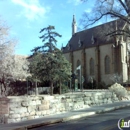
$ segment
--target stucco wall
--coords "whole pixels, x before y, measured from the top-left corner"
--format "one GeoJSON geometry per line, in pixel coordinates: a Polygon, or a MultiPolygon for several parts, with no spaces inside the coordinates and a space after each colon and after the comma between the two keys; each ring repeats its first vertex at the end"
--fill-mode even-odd
{"type": "Polygon", "coordinates": [[[113,81],[112,82],[111,78],[113,75],[113,70],[112,66],[113,68],[112,63],[112,44],[110,44],[106,45],[100,46],[100,66],[101,70],[100,68],[101,74],[101,81],[103,81],[107,84],[111,84],[113,81]],[[105,74],[105,63],[104,65],[105,61],[104,63],[105,57],[105,56],[109,56],[110,60],[110,73],[109,74],[105,74]]]}
{"type": "Polygon", "coordinates": [[[74,65],[74,72],[76,70],[77,66],[77,61],[79,60],[82,66],[82,60],[80,59],[82,59],[81,55],[82,51],[80,49],[79,51],[75,51],[73,52],[74,60],[73,59],[74,65]]]}
{"type": "Polygon", "coordinates": [[[85,49],[86,55],[86,73],[87,79],[88,81],[91,76],[95,79],[96,77],[96,72],[97,74],[96,69],[96,63],[95,50],[97,48],[94,47],[92,48],[85,49]],[[90,64],[89,66],[90,60],[92,57],[94,61],[94,75],[90,75],[90,64]]]}
{"type": "MultiPolygon", "coordinates": [[[[99,56],[100,62],[100,71],[101,81],[105,82],[107,84],[112,84],[114,80],[113,78],[115,73],[114,70],[114,64],[112,44],[109,44],[105,45],[99,46],[100,54],[100,58],[99,56]],[[109,56],[110,60],[110,73],[108,74],[105,73],[105,56],[109,56]]],[[[86,70],[82,70],[85,71],[86,75],[86,79],[84,80],[88,81],[91,76],[97,81],[98,75],[97,68],[97,64],[96,47],[90,47],[92,48],[87,48],[85,49],[86,57],[86,70]],[[90,67],[89,63],[91,58],[95,59],[94,60],[94,75],[90,75],[90,67]]],[[[120,67],[121,65],[121,69],[123,80],[124,81],[126,81],[128,78],[127,72],[126,55],[126,45],[125,43],[121,43],[123,44],[123,52],[121,49],[121,60],[123,61],[119,61],[118,60],[119,64],[117,63],[120,67]]],[[[77,65],[77,61],[80,60],[82,66],[83,66],[82,55],[82,51],[84,50],[77,50],[79,51],[74,51],[73,54],[73,58],[74,70],[76,69],[77,65]]],[[[66,53],[65,56],[69,62],[70,57],[69,53],[66,53]]]]}

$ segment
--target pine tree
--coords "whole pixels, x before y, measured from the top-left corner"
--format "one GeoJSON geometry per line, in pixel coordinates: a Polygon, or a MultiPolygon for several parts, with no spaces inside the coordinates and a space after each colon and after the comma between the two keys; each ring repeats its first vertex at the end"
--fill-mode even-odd
{"type": "Polygon", "coordinates": [[[45,32],[40,38],[44,44],[43,46],[37,47],[32,50],[33,54],[31,56],[30,70],[32,74],[32,77],[37,77],[37,80],[44,81],[48,81],[50,82],[51,92],[51,96],[53,93],[53,86],[54,82],[59,81],[68,80],[68,79],[70,76],[71,68],[70,64],[65,58],[60,50],[56,48],[56,44],[57,40],[56,41],[55,37],[61,37],[61,35],[56,32],[52,31],[53,30],[55,29],[54,26],[49,26],[46,28],[41,29],[40,33],[43,32],[45,32]]]}

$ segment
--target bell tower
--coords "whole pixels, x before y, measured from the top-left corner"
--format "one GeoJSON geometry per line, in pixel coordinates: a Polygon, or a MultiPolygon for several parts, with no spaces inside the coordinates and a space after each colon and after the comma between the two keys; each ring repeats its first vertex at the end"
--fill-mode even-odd
{"type": "Polygon", "coordinates": [[[72,28],[72,37],[77,31],[77,26],[75,18],[75,15],[73,15],[72,28]]]}

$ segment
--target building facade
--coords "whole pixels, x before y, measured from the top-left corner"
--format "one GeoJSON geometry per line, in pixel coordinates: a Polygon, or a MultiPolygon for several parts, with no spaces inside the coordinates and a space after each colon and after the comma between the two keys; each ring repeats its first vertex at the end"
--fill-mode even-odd
{"type": "Polygon", "coordinates": [[[107,23],[88,29],[84,30],[85,31],[76,32],[77,25],[76,24],[75,16],[73,14],[72,29],[72,36],[67,45],[65,45],[67,46],[62,48],[64,55],[67,59],[72,65],[72,72],[76,74],[79,78],[81,81],[80,77],[80,73],[84,78],[87,83],[91,78],[96,81],[96,83],[104,82],[107,84],[111,84],[114,82],[119,82],[124,83],[128,81],[129,75],[129,42],[129,38],[122,34],[121,35],[122,32],[118,30],[125,30],[129,27],[128,26],[124,21],[118,20],[107,23]],[[78,67],[82,67],[79,70],[78,67]],[[114,33],[115,29],[117,31],[114,33]]]}

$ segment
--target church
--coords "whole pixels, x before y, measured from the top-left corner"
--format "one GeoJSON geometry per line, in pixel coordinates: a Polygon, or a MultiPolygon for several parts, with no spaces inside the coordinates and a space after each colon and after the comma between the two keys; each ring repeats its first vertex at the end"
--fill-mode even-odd
{"type": "Polygon", "coordinates": [[[72,36],[65,47],[62,47],[62,49],[63,53],[67,60],[71,63],[72,67],[72,73],[76,74],[78,78],[78,82],[82,83],[81,82],[83,76],[84,78],[84,82],[86,83],[90,81],[88,80],[95,80],[97,84],[101,82],[103,82],[107,85],[111,84],[115,82],[125,83],[128,82],[129,76],[129,56],[130,46],[129,48],[130,39],[119,30],[125,30],[129,29],[127,23],[119,19],[94,27],[78,32],[77,31],[77,25],[75,17],[75,15],[73,15],[72,26],[72,36]]]}

